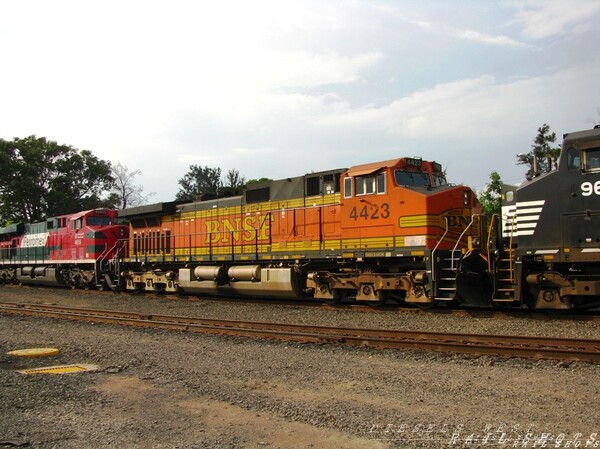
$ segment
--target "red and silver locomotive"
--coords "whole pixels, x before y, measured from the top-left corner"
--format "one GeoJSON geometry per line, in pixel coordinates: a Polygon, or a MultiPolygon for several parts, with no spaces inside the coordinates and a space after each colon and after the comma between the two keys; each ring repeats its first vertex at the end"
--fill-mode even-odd
{"type": "Polygon", "coordinates": [[[44,221],[30,224],[18,223],[0,229],[0,281],[28,284],[77,287],[81,288],[102,287],[113,282],[108,268],[123,247],[123,239],[127,239],[129,230],[127,226],[116,224],[117,211],[107,209],[95,209],[71,214],[49,218],[44,221]]]}

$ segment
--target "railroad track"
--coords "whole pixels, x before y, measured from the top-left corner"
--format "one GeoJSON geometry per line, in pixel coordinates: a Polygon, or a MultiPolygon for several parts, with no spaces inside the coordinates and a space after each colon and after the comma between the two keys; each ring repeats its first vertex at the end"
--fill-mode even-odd
{"type": "Polygon", "coordinates": [[[213,334],[318,344],[333,344],[385,349],[412,349],[450,353],[563,360],[573,361],[600,362],[600,340],[572,339],[518,336],[446,333],[386,330],[378,329],[337,328],[309,325],[287,324],[209,319],[180,316],[160,315],[81,308],[20,303],[0,303],[0,313],[44,317],[96,323],[114,324],[156,329],[198,333],[213,334]]]}

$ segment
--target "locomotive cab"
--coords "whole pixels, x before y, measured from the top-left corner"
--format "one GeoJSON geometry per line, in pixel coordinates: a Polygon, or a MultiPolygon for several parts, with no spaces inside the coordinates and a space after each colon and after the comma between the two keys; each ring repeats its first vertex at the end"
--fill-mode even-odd
{"type": "Polygon", "coordinates": [[[390,296],[397,300],[419,304],[431,304],[437,301],[452,301],[455,292],[454,275],[458,259],[468,245],[467,231],[471,228],[471,215],[479,213],[479,203],[471,189],[465,186],[448,185],[440,164],[418,158],[400,158],[392,160],[352,167],[342,176],[343,196],[340,207],[342,232],[345,237],[351,237],[345,256],[352,257],[361,262],[355,276],[330,276],[328,283],[335,296],[335,290],[356,290],[356,299],[370,301],[381,301],[390,296]]]}

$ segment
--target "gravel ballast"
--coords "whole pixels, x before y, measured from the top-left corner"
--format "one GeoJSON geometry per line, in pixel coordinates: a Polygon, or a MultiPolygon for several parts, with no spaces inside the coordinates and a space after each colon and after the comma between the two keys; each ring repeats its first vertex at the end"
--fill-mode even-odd
{"type": "MultiPolygon", "coordinates": [[[[259,340],[147,330],[0,314],[0,447],[63,448],[281,448],[491,447],[600,447],[599,365],[486,357],[479,358],[412,351],[380,351],[324,345],[293,344],[259,340]],[[100,371],[63,375],[22,375],[15,369],[74,363],[98,364],[100,371]],[[62,354],[48,358],[16,358],[5,355],[10,350],[31,347],[57,347],[62,354]]],[[[112,295],[64,290],[0,287],[0,301],[43,303],[177,315],[358,327],[593,338],[600,338],[599,322],[586,321],[476,318],[437,314],[372,313],[304,307],[120,294],[112,295]]]]}

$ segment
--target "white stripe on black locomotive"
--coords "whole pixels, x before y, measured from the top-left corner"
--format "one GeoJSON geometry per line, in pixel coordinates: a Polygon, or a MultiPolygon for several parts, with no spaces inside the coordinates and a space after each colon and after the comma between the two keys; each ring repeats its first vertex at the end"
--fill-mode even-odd
{"type": "Polygon", "coordinates": [[[537,200],[533,201],[518,202],[514,205],[502,207],[503,237],[517,236],[533,235],[543,208],[545,200],[537,200]]]}

